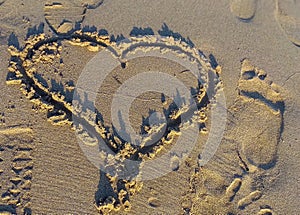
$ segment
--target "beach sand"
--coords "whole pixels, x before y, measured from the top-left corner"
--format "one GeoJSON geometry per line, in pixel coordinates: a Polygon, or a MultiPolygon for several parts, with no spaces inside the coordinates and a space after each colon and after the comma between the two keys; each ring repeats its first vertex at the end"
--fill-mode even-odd
{"type": "Polygon", "coordinates": [[[300,127],[300,72],[299,68],[300,54],[300,1],[258,0],[190,0],[186,1],[170,0],[141,1],[123,0],[71,0],[43,1],[1,0],[0,5],[0,89],[0,214],[227,214],[299,214],[300,186],[300,139],[299,135],[300,127]],[[205,147],[211,137],[213,143],[210,158],[205,147]],[[129,134],[133,132],[143,136],[142,141],[129,134]],[[186,93],[192,95],[192,99],[182,99],[186,93]],[[193,74],[194,68],[199,76],[193,74]]]}

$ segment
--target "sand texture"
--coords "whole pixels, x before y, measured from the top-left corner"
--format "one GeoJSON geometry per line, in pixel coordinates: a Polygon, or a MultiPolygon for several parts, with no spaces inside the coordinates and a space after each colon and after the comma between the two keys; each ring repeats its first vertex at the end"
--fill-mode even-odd
{"type": "Polygon", "coordinates": [[[208,215],[257,214],[261,215],[278,214],[299,214],[300,188],[299,184],[300,170],[300,122],[300,73],[298,65],[300,61],[300,1],[244,0],[182,1],[164,0],[150,1],[114,0],[76,0],[40,1],[2,0],[0,4],[1,89],[0,102],[0,214],[157,214],[208,215]]]}

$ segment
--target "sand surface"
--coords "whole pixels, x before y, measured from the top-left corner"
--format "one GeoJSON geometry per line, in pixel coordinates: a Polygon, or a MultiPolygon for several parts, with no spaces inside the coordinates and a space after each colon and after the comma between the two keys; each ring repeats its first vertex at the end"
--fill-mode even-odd
{"type": "Polygon", "coordinates": [[[59,0],[55,1],[11,0],[1,0],[0,5],[0,172],[0,214],[218,214],[299,214],[300,188],[300,69],[300,0],[211,0],[190,0],[186,1],[170,0],[141,1],[125,0],[59,0]],[[206,142],[214,143],[208,149],[206,142]]]}

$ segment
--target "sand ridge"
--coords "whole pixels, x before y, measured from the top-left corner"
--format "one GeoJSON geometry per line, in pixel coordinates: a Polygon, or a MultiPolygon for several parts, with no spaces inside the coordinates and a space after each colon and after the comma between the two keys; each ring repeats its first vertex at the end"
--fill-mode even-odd
{"type": "MultiPolygon", "coordinates": [[[[265,80],[267,73],[253,66],[247,59],[242,62],[241,77],[238,86],[240,93],[240,98],[232,108],[232,112],[238,110],[237,115],[243,116],[241,110],[245,110],[247,115],[253,109],[255,114],[257,107],[263,104],[259,109],[264,108],[269,117],[265,113],[261,124],[270,127],[276,128],[274,133],[270,132],[260,135],[259,137],[266,135],[263,140],[258,139],[256,144],[244,140],[251,139],[247,136],[241,141],[237,141],[238,145],[232,140],[240,133],[243,126],[243,121],[237,120],[238,124],[234,124],[229,135],[229,140],[224,149],[238,153],[232,155],[228,154],[229,158],[222,158],[222,163],[228,159],[228,169],[224,168],[225,172],[220,174],[217,163],[206,166],[200,173],[204,181],[204,188],[206,184],[205,180],[211,181],[210,190],[208,205],[202,203],[198,206],[198,201],[194,202],[189,210],[211,211],[211,200],[220,198],[217,208],[213,207],[215,211],[220,207],[227,212],[235,213],[236,209],[243,210],[248,205],[262,197],[263,190],[255,189],[237,202],[235,207],[233,200],[241,185],[251,183],[251,175],[256,175],[273,166],[276,158],[276,146],[279,140],[279,135],[281,131],[283,98],[279,94],[278,87],[265,80]],[[214,194],[216,188],[211,189],[216,182],[222,187],[231,177],[233,181],[227,186],[225,196],[221,198],[214,194]],[[274,151],[265,152],[262,148],[267,142],[271,143],[265,147],[274,151]],[[275,117],[280,117],[270,124],[275,117]],[[224,173],[226,180],[222,179],[224,173]],[[243,181],[244,177],[247,182],[243,181]]],[[[47,83],[47,80],[35,75],[38,71],[36,65],[41,62],[53,62],[54,58],[59,58],[62,48],[59,37],[47,38],[42,34],[29,38],[26,47],[20,52],[13,47],[9,47],[12,55],[7,84],[21,84],[23,94],[42,110],[47,110],[50,123],[57,125],[71,125],[83,142],[89,146],[97,145],[97,139],[102,138],[109,147],[116,152],[117,163],[111,163],[110,154],[102,153],[108,168],[126,168],[126,160],[138,156],[141,163],[145,159],[155,159],[156,154],[160,153],[165,144],[171,144],[175,136],[180,136],[180,132],[171,131],[173,126],[180,126],[181,122],[176,119],[190,110],[185,107],[174,112],[170,110],[168,126],[170,130],[155,145],[145,151],[142,144],[140,149],[120,139],[103,126],[103,122],[93,119],[98,116],[90,110],[81,107],[83,101],[78,100],[74,107],[66,98],[63,91],[57,91],[47,83]],[[84,120],[84,124],[72,124],[71,114],[79,119],[84,120]],[[92,127],[93,134],[89,133],[92,127]]],[[[198,63],[204,85],[197,90],[208,88],[207,84],[211,82],[207,80],[205,71],[214,71],[210,64],[201,53],[195,52],[189,45],[171,37],[167,37],[161,40],[156,37],[133,37],[131,42],[117,43],[110,41],[108,37],[98,36],[94,33],[86,33],[78,31],[63,39],[73,46],[92,47],[104,47],[109,46],[115,58],[120,58],[120,64],[125,63],[126,67],[126,55],[141,51],[145,52],[157,49],[164,53],[174,50],[183,57],[188,56],[188,59],[198,63]]],[[[99,198],[94,202],[100,213],[107,213],[111,211],[130,210],[129,198],[142,188],[142,183],[138,182],[139,174],[137,165],[136,173],[129,180],[119,179],[116,170],[114,175],[103,172],[99,184],[110,184],[112,191],[106,190],[98,191],[99,198]]],[[[207,107],[202,103],[205,96],[206,90],[201,90],[198,95],[199,108],[207,107]]],[[[147,130],[151,141],[151,134],[156,134],[158,126],[147,130]]],[[[73,89],[77,86],[70,86],[70,79],[62,90],[73,89]]],[[[148,204],[155,205],[156,199],[150,199],[148,204]]],[[[203,117],[193,119],[202,123],[203,117]]],[[[256,122],[262,115],[257,118],[248,118],[256,122]]],[[[178,168],[178,164],[171,169],[175,172],[178,168]]],[[[249,133],[255,133],[257,128],[249,133]]],[[[171,160],[176,163],[174,156],[171,160]]],[[[88,48],[88,50],[95,51],[95,49],[88,48]]],[[[269,210],[267,207],[261,210],[269,210]]],[[[73,84],[77,80],[72,80],[73,84]]],[[[200,177],[196,175],[191,177],[200,177]]]]}
{"type": "MultiPolygon", "coordinates": [[[[72,45],[86,47],[91,51],[96,51],[88,47],[109,47],[115,57],[120,59],[121,64],[126,62],[126,55],[134,54],[138,51],[148,52],[150,50],[158,50],[163,53],[172,52],[193,63],[198,64],[199,73],[203,84],[202,86],[198,86],[197,105],[199,109],[206,108],[205,97],[206,89],[210,89],[210,97],[216,92],[221,85],[218,85],[218,73],[211,66],[209,62],[200,52],[193,48],[188,44],[171,36],[161,38],[153,36],[141,37],[132,37],[130,44],[126,39],[124,43],[117,44],[111,41],[105,36],[99,36],[95,33],[86,33],[78,31],[68,36],[60,38],[61,37],[46,38],[43,34],[30,37],[27,42],[25,47],[20,51],[11,46],[9,49],[12,56],[7,79],[7,84],[21,84],[21,90],[30,101],[39,109],[47,112],[48,120],[55,125],[70,125],[85,144],[90,145],[98,144],[97,138],[103,138],[105,142],[116,154],[115,158],[118,163],[111,163],[110,155],[105,153],[101,155],[106,157],[107,168],[126,168],[126,160],[138,156],[137,160],[152,159],[161,151],[165,144],[171,144],[175,136],[180,136],[180,132],[171,131],[176,127],[187,126],[191,123],[199,122],[204,123],[205,116],[193,117],[191,122],[180,122],[179,118],[183,115],[201,114],[191,112],[188,107],[183,106],[180,110],[166,110],[170,114],[167,126],[168,128],[162,139],[150,147],[142,147],[147,145],[147,139],[152,140],[151,135],[155,135],[160,126],[148,129],[148,137],[144,139],[144,143],[140,147],[136,147],[120,139],[104,127],[99,119],[93,120],[97,115],[90,110],[80,107],[85,100],[76,102],[72,105],[66,96],[66,91],[70,90],[74,90],[74,85],[70,86],[70,82],[75,83],[77,80],[70,80],[66,82],[62,88],[55,89],[54,87],[64,83],[55,83],[51,78],[45,79],[47,75],[39,74],[37,65],[41,63],[53,63],[55,58],[59,58],[62,48],[60,40],[65,40],[72,45]],[[84,124],[73,124],[71,116],[72,115],[80,120],[84,120],[84,124]],[[212,76],[208,73],[215,73],[216,75],[212,76]],[[91,131],[95,132],[92,134],[88,133],[91,131]],[[84,126],[88,126],[88,131],[84,126]]],[[[127,210],[130,209],[129,197],[140,189],[142,184],[135,180],[139,177],[137,172],[131,180],[118,179],[117,170],[116,175],[104,174],[101,179],[105,183],[111,184],[113,192],[107,196],[110,192],[107,190],[100,194],[95,203],[100,212],[107,213],[113,210],[117,211],[121,209],[127,210]]]]}
{"type": "MultiPolygon", "coordinates": [[[[241,72],[239,82],[226,87],[232,88],[237,87],[238,93],[235,104],[228,109],[228,129],[219,150],[213,159],[212,164],[204,167],[198,165],[192,166],[186,160],[182,166],[182,157],[176,154],[170,158],[170,168],[173,173],[166,184],[173,183],[172,179],[176,180],[176,173],[180,174],[186,169],[192,169],[188,176],[190,185],[184,196],[175,196],[180,200],[181,214],[213,214],[217,212],[221,214],[274,214],[276,210],[276,204],[269,202],[268,190],[272,188],[274,182],[279,175],[277,161],[285,158],[278,158],[278,145],[282,145],[281,135],[283,131],[283,114],[285,110],[285,99],[282,95],[282,89],[271,81],[267,73],[246,60],[241,60],[241,72]]],[[[78,26],[84,21],[87,10],[96,8],[99,4],[94,1],[77,1],[75,6],[68,2],[60,1],[58,5],[60,9],[55,9],[53,2],[48,2],[44,11],[49,27],[56,36],[35,35],[28,39],[26,47],[18,49],[14,47],[9,48],[12,56],[6,83],[21,86],[22,95],[26,96],[32,103],[32,109],[37,112],[43,112],[49,122],[49,127],[53,125],[67,127],[73,129],[87,147],[97,145],[98,141],[96,137],[100,135],[112,149],[117,149],[121,161],[116,168],[122,169],[124,164],[123,159],[137,152],[136,148],[125,142],[114,134],[109,128],[105,128],[108,123],[101,120],[94,122],[95,114],[91,111],[83,110],[79,103],[77,107],[72,107],[72,99],[81,65],[98,53],[109,47],[114,57],[119,60],[121,70],[129,71],[137,61],[128,60],[128,56],[143,52],[151,51],[154,39],[139,35],[132,38],[136,47],[127,44],[125,37],[116,39],[119,41],[125,39],[118,48],[116,41],[109,35],[80,31],[78,26]],[[73,114],[91,126],[74,125],[72,119],[73,114]],[[80,55],[83,60],[75,58],[74,63],[80,66],[71,66],[73,55],[80,55]]],[[[98,190],[95,187],[95,206],[99,213],[137,213],[131,205],[135,205],[139,210],[143,207],[152,209],[158,213],[164,214],[168,201],[153,191],[142,207],[133,203],[149,195],[141,192],[147,188],[136,180],[120,180],[113,174],[106,174],[101,171],[98,190]]],[[[297,14],[290,8],[297,8],[297,1],[289,1],[283,2],[275,1],[276,7],[274,13],[278,25],[290,41],[297,46],[297,14]]],[[[171,132],[159,141],[157,146],[141,156],[141,160],[153,160],[165,153],[181,134],[182,124],[178,123],[177,119],[188,110],[185,106],[178,110],[170,108],[169,122],[172,126],[171,132]]],[[[230,1],[228,11],[232,13],[243,26],[257,24],[257,16],[261,15],[258,1],[230,1]]],[[[9,205],[7,199],[19,198],[21,203],[6,209],[12,213],[30,209],[30,200],[17,196],[19,190],[21,197],[25,191],[20,187],[16,186],[4,201],[2,207],[9,205]]],[[[210,131],[206,124],[209,120],[208,105],[198,113],[200,117],[196,118],[191,125],[195,122],[200,122],[203,126],[199,132],[207,135],[210,131]]],[[[3,126],[0,131],[0,136],[24,136],[32,131],[25,128],[7,128],[3,126]]],[[[144,141],[144,145],[148,145],[163,129],[164,125],[152,128],[144,122],[143,129],[148,136],[144,141]]],[[[173,49],[180,46],[184,56],[189,52],[190,43],[187,47],[182,47],[177,37],[174,41],[168,40],[161,42],[169,45],[173,49]]],[[[122,85],[126,80],[122,74],[115,75],[111,84],[122,85]]],[[[287,79],[287,85],[295,84],[295,95],[297,95],[297,72],[287,79]]],[[[205,91],[197,89],[198,101],[204,101],[205,91]]],[[[6,114],[3,110],[0,114],[0,126],[5,125],[6,114]]],[[[161,185],[154,183],[154,190],[161,192],[166,192],[161,185]]],[[[147,58],[139,60],[150,64],[154,62],[166,63],[147,58]]],[[[220,73],[220,67],[212,66],[221,77],[229,75],[220,73]]],[[[168,110],[169,102],[160,101],[168,110]]],[[[152,68],[145,63],[141,65],[143,69],[152,68]]],[[[101,107],[95,116],[100,118],[102,111],[101,107]]],[[[108,160],[105,153],[103,157],[110,164],[116,165],[108,160]]],[[[8,165],[10,161],[4,159],[3,164],[8,165]]],[[[195,160],[201,160],[200,154],[195,160]]],[[[182,69],[182,76],[187,72],[182,69]]],[[[240,57],[248,57],[247,53],[240,57]]],[[[208,62],[209,67],[214,63],[208,62]]],[[[219,84],[221,91],[223,86],[219,84]]],[[[6,1],[0,5],[5,5],[6,1]]]]}

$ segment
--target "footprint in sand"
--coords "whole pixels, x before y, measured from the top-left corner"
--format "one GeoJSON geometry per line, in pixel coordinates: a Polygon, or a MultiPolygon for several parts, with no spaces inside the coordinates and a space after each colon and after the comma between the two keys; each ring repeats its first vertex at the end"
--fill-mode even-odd
{"type": "MultiPolygon", "coordinates": [[[[273,178],[272,168],[276,162],[277,146],[280,140],[284,103],[279,86],[273,84],[263,70],[253,66],[248,60],[244,60],[242,64],[241,75],[238,85],[239,94],[235,103],[229,110],[231,116],[229,120],[226,133],[213,159],[191,177],[192,188],[197,188],[196,198],[193,202],[193,206],[184,203],[184,208],[189,207],[194,214],[212,214],[217,212],[221,214],[238,214],[250,205],[260,199],[269,183],[269,177],[265,177],[266,171],[273,178]]],[[[69,97],[67,91],[73,92],[74,86],[71,82],[75,83],[81,71],[76,72],[68,63],[68,59],[74,60],[79,47],[85,56],[93,57],[88,54],[91,50],[98,51],[109,45],[115,50],[120,50],[124,60],[128,52],[133,52],[141,46],[145,52],[149,51],[144,44],[149,44],[154,47],[165,47],[163,53],[182,50],[190,54],[200,66],[196,68],[202,68],[203,60],[197,53],[182,42],[178,44],[174,38],[153,42],[152,38],[146,37],[142,39],[132,37],[132,45],[122,50],[122,44],[118,46],[107,38],[91,33],[76,32],[68,37],[60,37],[46,38],[42,34],[28,39],[27,44],[22,51],[18,51],[13,47],[9,47],[12,56],[7,79],[7,84],[21,84],[21,91],[38,107],[42,110],[47,110],[48,120],[57,125],[71,124],[72,115],[82,119],[92,132],[104,139],[104,145],[115,148],[118,155],[138,155],[140,160],[153,158],[180,133],[176,132],[181,124],[177,119],[189,110],[182,109],[169,116],[168,131],[164,134],[163,139],[149,148],[134,149],[130,143],[125,143],[106,128],[100,119],[95,122],[88,111],[76,106],[71,105],[73,96],[69,97]],[[75,55],[65,55],[66,51],[75,55]],[[166,44],[172,44],[172,46],[162,46],[166,44]],[[71,75],[66,71],[72,71],[71,75]]],[[[130,180],[118,179],[116,175],[101,172],[99,188],[95,194],[95,206],[99,212],[107,211],[130,210],[130,197],[141,190],[142,183],[136,180],[135,175],[130,180]]],[[[208,70],[203,70],[203,80],[210,80],[207,74],[217,73],[207,61],[206,66],[208,70]]],[[[207,106],[202,100],[206,91],[197,90],[197,97],[199,96],[199,108],[204,110],[207,106]]],[[[171,160],[171,170],[177,171],[179,167],[179,160],[174,156],[171,160]]],[[[152,207],[158,207],[161,203],[156,199],[151,198],[148,203],[152,207]]],[[[121,161],[114,166],[121,170],[130,166],[125,162],[121,161]]],[[[260,214],[270,212],[271,208],[262,208],[260,214]]],[[[204,119],[199,116],[193,120],[205,123],[204,119]]],[[[83,128],[82,137],[90,138],[83,128]]],[[[81,127],[73,125],[73,129],[80,132],[81,127]]],[[[150,138],[155,130],[150,129],[148,133],[150,138]]],[[[139,173],[139,166],[137,166],[137,178],[139,173]]],[[[213,84],[211,80],[205,82],[213,84]]],[[[106,154],[102,152],[104,159],[106,154]]],[[[106,168],[110,168],[109,162],[106,168]]],[[[221,81],[217,78],[217,83],[221,81]]],[[[216,88],[214,94],[218,92],[216,88]]]]}
{"type": "Polygon", "coordinates": [[[34,161],[32,154],[34,149],[34,139],[32,130],[29,128],[23,128],[18,126],[16,127],[0,128],[0,176],[1,180],[0,193],[1,194],[0,201],[0,214],[31,214],[31,194],[32,172],[34,161]]]}
{"type": "MultiPolygon", "coordinates": [[[[197,196],[194,201],[191,210],[192,214],[249,214],[247,210],[250,204],[259,204],[258,200],[264,195],[265,189],[271,186],[271,182],[276,177],[277,171],[275,167],[277,155],[277,148],[280,141],[280,137],[282,130],[284,104],[283,95],[284,90],[272,82],[264,71],[252,65],[248,60],[243,60],[241,70],[241,76],[237,86],[239,93],[234,105],[229,108],[229,116],[226,132],[217,152],[214,156],[205,166],[201,167],[201,171],[192,175],[191,180],[191,188],[197,190],[197,196]]],[[[273,214],[271,207],[262,205],[258,214],[273,214]]]]}
{"type": "Polygon", "coordinates": [[[272,82],[264,71],[264,70],[258,68],[251,65],[248,60],[244,60],[242,67],[242,75],[238,84],[240,95],[243,99],[243,107],[244,111],[238,113],[237,116],[247,119],[248,123],[241,123],[239,127],[238,132],[244,133],[239,136],[242,146],[241,151],[246,157],[249,164],[260,168],[267,169],[273,165],[276,159],[277,147],[282,129],[282,123],[284,107],[283,89],[272,82]],[[256,123],[251,123],[251,121],[256,123]]]}
{"type": "Polygon", "coordinates": [[[61,0],[57,1],[46,1],[44,8],[44,13],[45,19],[50,28],[57,34],[68,34],[75,30],[79,27],[81,22],[84,20],[85,14],[87,9],[94,9],[102,4],[104,0],[90,0],[86,1],[80,0],[71,1],[65,0],[61,0]]]}
{"type": "MultiPolygon", "coordinates": [[[[67,36],[57,37],[48,37],[43,34],[36,35],[29,38],[22,50],[17,50],[16,47],[10,46],[11,59],[8,70],[7,84],[16,84],[21,85],[20,89],[23,93],[33,104],[33,110],[39,110],[47,112],[47,118],[52,124],[70,126],[76,133],[80,142],[89,147],[95,146],[100,159],[99,163],[104,160],[103,166],[104,170],[100,172],[99,188],[95,193],[95,206],[98,211],[105,214],[114,211],[122,210],[127,211],[131,208],[130,197],[141,190],[142,182],[138,180],[141,174],[146,175],[149,171],[142,169],[142,162],[160,156],[167,147],[174,143],[179,135],[183,137],[186,132],[178,132],[180,127],[194,128],[196,124],[202,125],[194,132],[202,131],[207,120],[206,113],[210,108],[207,97],[208,89],[212,99],[209,101],[214,102],[216,94],[220,92],[222,84],[219,78],[219,70],[212,67],[210,63],[201,52],[185,42],[186,38],[177,39],[170,35],[157,40],[157,36],[131,37],[124,43],[118,43],[111,41],[109,36],[100,35],[96,32],[85,32],[77,31],[67,36]],[[113,129],[106,126],[108,121],[104,116],[101,120],[101,112],[106,113],[101,107],[106,106],[105,102],[101,105],[95,104],[96,112],[86,107],[82,104],[91,104],[88,94],[82,95],[81,91],[75,92],[74,88],[82,89],[78,81],[83,69],[76,66],[80,65],[84,66],[98,52],[106,47],[111,51],[111,56],[119,58],[128,64],[124,69],[121,62],[106,80],[111,80],[119,84],[124,83],[123,79],[128,80],[131,76],[119,76],[119,80],[114,74],[126,74],[135,67],[129,56],[141,49],[145,53],[154,50],[162,54],[168,54],[183,60],[184,63],[176,65],[178,72],[177,77],[186,80],[194,75],[188,71],[194,70],[204,84],[195,81],[186,83],[193,90],[197,111],[184,104],[175,109],[171,99],[164,99],[163,106],[163,112],[168,120],[152,127],[151,115],[145,117],[149,122],[142,128],[146,133],[139,147],[135,147],[131,142],[127,142],[117,136],[113,129]],[[116,155],[112,157],[103,146],[114,150],[116,155]],[[135,159],[136,163],[128,162],[128,157],[135,159]],[[179,120],[183,116],[189,120],[185,121],[179,120]],[[190,69],[183,70],[186,65],[188,69],[189,65],[193,65],[190,69]],[[160,132],[167,126],[166,131],[160,132]],[[160,137],[156,138],[159,132],[160,137]]],[[[182,151],[166,158],[166,171],[178,171],[182,154],[187,150],[182,151]]],[[[157,207],[162,203],[156,199],[150,199],[148,204],[152,207],[157,207]]],[[[144,63],[149,64],[149,60],[142,60],[138,57],[138,63],[144,63]]],[[[161,64],[154,64],[153,71],[158,70],[161,64]]],[[[163,96],[159,93],[157,97],[160,105],[163,96]]],[[[103,100],[99,95],[99,101],[107,101],[107,92],[103,100]]],[[[170,70],[170,74],[174,75],[174,70],[170,70]]],[[[169,62],[170,67],[175,63],[169,62]]],[[[110,88],[110,93],[115,91],[110,88]]],[[[176,97],[181,97],[178,92],[176,97]]],[[[114,85],[118,89],[119,85],[114,85]]]]}
{"type": "Polygon", "coordinates": [[[255,16],[257,0],[230,0],[230,8],[232,13],[238,18],[243,21],[249,21],[255,16]]]}
{"type": "Polygon", "coordinates": [[[300,46],[300,0],[286,0],[282,1],[276,0],[276,7],[275,16],[278,23],[287,36],[289,40],[297,46],[300,46]]]}

